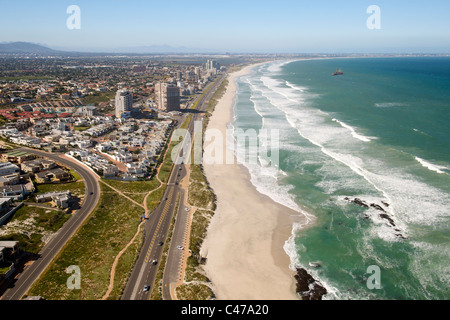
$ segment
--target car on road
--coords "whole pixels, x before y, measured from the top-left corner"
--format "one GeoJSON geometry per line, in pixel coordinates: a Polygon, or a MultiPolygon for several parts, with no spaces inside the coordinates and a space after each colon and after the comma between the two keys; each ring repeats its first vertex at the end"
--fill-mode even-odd
{"type": "Polygon", "coordinates": [[[145,285],[143,289],[143,292],[148,292],[150,288],[150,286],[149,285],[145,285]]]}
{"type": "Polygon", "coordinates": [[[189,212],[187,211],[191,210],[187,207],[186,206],[185,211],[189,212]]]}
{"type": "Polygon", "coordinates": [[[164,245],[163,244],[163,242],[161,241],[157,244],[160,246],[164,245]]]}
{"type": "Polygon", "coordinates": [[[180,250],[183,250],[183,247],[179,245],[179,246],[176,247],[180,250]]]}
{"type": "Polygon", "coordinates": [[[152,265],[156,265],[157,264],[157,260],[153,260],[152,263],[152,265]]]}
{"type": "Polygon", "coordinates": [[[93,195],[95,193],[91,192],[90,191],[90,195],[93,195]]]}

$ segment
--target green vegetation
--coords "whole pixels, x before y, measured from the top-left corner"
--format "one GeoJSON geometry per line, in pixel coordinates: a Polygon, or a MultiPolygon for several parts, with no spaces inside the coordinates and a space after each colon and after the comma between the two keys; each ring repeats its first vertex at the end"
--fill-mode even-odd
{"type": "Polygon", "coordinates": [[[83,179],[81,177],[75,170],[71,169],[69,171],[72,176],[75,182],[76,181],[83,179]]]}
{"type": "Polygon", "coordinates": [[[36,80],[52,80],[53,78],[49,76],[37,75],[24,75],[20,76],[16,76],[0,77],[0,81],[16,81],[21,80],[25,81],[36,80]]]}
{"type": "MultiPolygon", "coordinates": [[[[158,270],[156,275],[154,285],[150,297],[151,300],[162,300],[162,280],[169,249],[175,223],[175,214],[172,219],[167,238],[165,243],[158,270]]],[[[178,212],[178,208],[180,197],[180,195],[178,195],[174,212],[178,212]]]]}
{"type": "Polygon", "coordinates": [[[174,147],[178,145],[181,142],[177,141],[171,141],[167,149],[167,153],[165,158],[161,165],[158,176],[161,181],[165,183],[168,181],[171,172],[174,164],[172,160],[171,154],[172,154],[174,147]]]}
{"type": "MultiPolygon", "coordinates": [[[[201,265],[202,258],[200,254],[200,250],[207,231],[208,226],[216,208],[216,198],[214,192],[210,187],[204,174],[202,165],[194,164],[190,166],[190,181],[188,195],[190,204],[198,208],[193,216],[190,233],[190,239],[189,248],[192,254],[187,260],[185,279],[185,283],[177,288],[177,297],[181,300],[205,300],[213,298],[214,294],[210,287],[210,281],[205,275],[201,265]]],[[[218,101],[224,95],[229,81],[224,80],[218,88],[209,102],[205,114],[203,128],[204,133],[210,117],[218,101]]]]}
{"type": "Polygon", "coordinates": [[[96,92],[92,95],[88,95],[82,98],[83,103],[87,105],[89,104],[92,105],[97,105],[101,103],[108,102],[113,99],[114,99],[116,93],[112,91],[108,92],[96,92]]]}
{"type": "Polygon", "coordinates": [[[71,216],[59,210],[55,210],[31,206],[24,205],[20,208],[19,208],[8,223],[2,227],[2,232],[4,235],[0,236],[0,240],[10,240],[19,241],[21,249],[27,252],[33,253],[37,253],[41,250],[45,243],[43,241],[44,235],[49,236],[59,230],[62,226],[71,216]]]}
{"type": "Polygon", "coordinates": [[[76,131],[80,131],[80,132],[88,130],[90,127],[91,126],[75,126],[73,130],[76,131]]]}
{"type": "Polygon", "coordinates": [[[47,184],[36,184],[36,191],[40,194],[50,192],[70,191],[73,196],[77,196],[80,197],[84,196],[85,192],[85,187],[84,182],[80,181],[78,182],[61,183],[47,184]]]}
{"type": "Polygon", "coordinates": [[[198,283],[189,283],[181,285],[177,289],[177,298],[180,300],[206,300],[211,299],[214,295],[213,291],[206,285],[198,283]]]}
{"type": "MultiPolygon", "coordinates": [[[[38,295],[51,300],[58,299],[80,300],[101,299],[108,287],[111,267],[115,257],[130,240],[134,235],[140,222],[140,217],[142,209],[125,198],[118,196],[116,192],[101,183],[102,197],[97,207],[92,214],[69,241],[54,261],[30,290],[29,295],[38,295]],[[67,267],[75,264],[81,268],[81,290],[68,290],[66,283],[69,276],[65,271],[67,267]]],[[[112,299],[118,299],[121,290],[116,288],[123,288],[125,284],[141,245],[137,242],[121,258],[115,276],[115,289],[110,297],[112,299]]],[[[143,241],[141,236],[138,241],[143,241]]]]}
{"type": "Polygon", "coordinates": [[[213,191],[210,187],[203,173],[201,165],[196,164],[191,166],[191,172],[189,188],[189,203],[196,207],[214,211],[215,209],[215,196],[213,191]]]}
{"type": "Polygon", "coordinates": [[[155,179],[143,181],[132,181],[110,180],[104,180],[105,182],[114,188],[118,189],[127,196],[139,203],[143,202],[146,194],[150,191],[158,187],[160,183],[155,179]]]}

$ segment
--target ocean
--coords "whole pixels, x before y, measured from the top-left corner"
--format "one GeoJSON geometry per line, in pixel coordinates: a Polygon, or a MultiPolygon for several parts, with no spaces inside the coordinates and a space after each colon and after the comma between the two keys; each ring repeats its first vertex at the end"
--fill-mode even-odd
{"type": "Polygon", "coordinates": [[[254,130],[259,133],[259,148],[256,162],[247,162],[249,141],[240,138],[234,150],[238,160],[248,168],[252,182],[259,192],[305,216],[308,224],[294,223],[291,237],[283,248],[290,257],[292,270],[303,267],[327,289],[326,299],[450,299],[450,57],[392,57],[386,58],[356,58],[277,61],[255,67],[251,73],[237,79],[238,91],[235,99],[233,129],[254,130]],[[267,163],[266,150],[278,156],[278,161],[267,163]],[[267,139],[268,132],[277,132],[278,141],[267,139]],[[331,76],[339,68],[343,70],[343,75],[331,76]]]}

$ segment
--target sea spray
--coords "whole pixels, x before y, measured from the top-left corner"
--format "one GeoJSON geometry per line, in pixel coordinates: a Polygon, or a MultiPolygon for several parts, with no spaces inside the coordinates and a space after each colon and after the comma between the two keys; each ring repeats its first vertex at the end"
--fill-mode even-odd
{"type": "MultiPolygon", "coordinates": [[[[291,236],[284,246],[285,252],[290,256],[290,269],[304,268],[327,289],[326,299],[432,299],[448,297],[450,292],[444,275],[450,264],[450,256],[445,236],[449,231],[450,184],[448,172],[450,161],[450,132],[445,119],[449,118],[450,80],[444,75],[450,73],[450,59],[439,58],[403,59],[342,59],[338,62],[346,72],[343,77],[329,77],[329,70],[335,69],[334,60],[292,61],[269,63],[254,69],[253,73],[237,81],[238,89],[233,128],[280,129],[280,165],[270,172],[266,171],[260,157],[255,165],[248,166],[252,182],[258,191],[307,217],[308,227],[294,222],[291,236]],[[381,285],[379,289],[369,288],[367,282],[370,275],[367,271],[371,265],[380,269],[381,285]],[[423,75],[422,69],[433,75],[418,77],[411,81],[411,71],[423,75]],[[391,71],[394,66],[403,65],[408,72],[391,71]],[[359,199],[368,207],[355,204],[354,199],[359,199]],[[422,98],[419,92],[428,92],[422,98]]],[[[234,152],[242,160],[239,147],[234,152]]]]}

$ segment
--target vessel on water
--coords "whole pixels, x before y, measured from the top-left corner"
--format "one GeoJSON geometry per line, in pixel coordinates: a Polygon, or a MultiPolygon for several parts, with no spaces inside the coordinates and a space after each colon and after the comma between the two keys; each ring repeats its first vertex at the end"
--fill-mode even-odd
{"type": "Polygon", "coordinates": [[[344,73],[340,68],[338,71],[337,69],[335,73],[332,73],[332,76],[341,75],[345,74],[344,73]]]}

